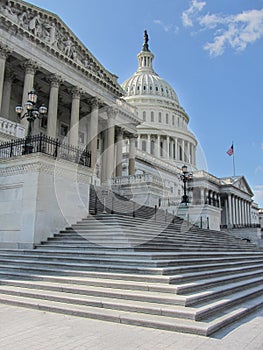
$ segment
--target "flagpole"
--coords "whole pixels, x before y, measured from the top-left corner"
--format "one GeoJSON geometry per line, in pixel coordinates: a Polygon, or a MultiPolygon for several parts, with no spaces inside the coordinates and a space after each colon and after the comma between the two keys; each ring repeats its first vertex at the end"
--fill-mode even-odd
{"type": "Polygon", "coordinates": [[[235,165],[235,151],[234,144],[232,141],[233,149],[233,170],[234,178],[236,176],[235,165]]]}

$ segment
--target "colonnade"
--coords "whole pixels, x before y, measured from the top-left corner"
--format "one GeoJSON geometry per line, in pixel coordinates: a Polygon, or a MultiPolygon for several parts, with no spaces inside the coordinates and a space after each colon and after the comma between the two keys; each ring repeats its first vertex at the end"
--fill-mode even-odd
{"type": "Polygon", "coordinates": [[[137,142],[137,148],[141,150],[154,155],[159,158],[162,158],[168,160],[174,160],[189,163],[195,166],[196,164],[196,156],[195,145],[189,141],[185,140],[181,138],[177,138],[169,135],[165,135],[149,133],[147,134],[139,134],[137,142]]]}
{"type": "Polygon", "coordinates": [[[250,226],[251,224],[251,202],[235,195],[230,193],[229,192],[225,198],[225,201],[226,224],[228,227],[243,227],[250,226]]]}
{"type": "MultiPolygon", "coordinates": [[[[101,175],[102,183],[114,175],[122,176],[122,147],[123,133],[129,136],[130,140],[129,165],[129,174],[134,176],[135,170],[135,140],[134,135],[124,130],[117,127],[116,118],[119,111],[117,107],[108,106],[95,96],[87,97],[87,93],[84,100],[90,107],[90,111],[87,117],[87,147],[91,154],[91,168],[95,170],[98,156],[97,147],[99,137],[103,139],[103,146],[102,150],[103,154],[100,161],[101,175]],[[103,126],[104,131],[100,131],[99,124],[101,123],[99,115],[99,108],[103,106],[103,113],[106,114],[106,125],[103,126]],[[117,136],[117,142],[115,147],[115,133],[117,136]]],[[[58,113],[60,101],[59,94],[61,84],[64,83],[62,77],[56,74],[51,74],[46,76],[46,81],[50,84],[48,96],[44,98],[48,100],[48,113],[46,135],[53,138],[57,138],[58,121],[59,119],[58,113]]],[[[12,80],[9,75],[6,63],[10,50],[2,45],[0,45],[0,105],[1,115],[8,119],[10,111],[10,105],[12,84],[12,80]]],[[[69,144],[73,146],[78,146],[79,142],[79,134],[81,98],[84,93],[82,89],[78,86],[73,86],[67,89],[71,96],[71,100],[70,121],[68,139],[69,144]]],[[[23,82],[22,101],[16,101],[24,106],[28,98],[28,93],[35,85],[35,77],[39,67],[37,63],[30,60],[23,63],[24,75],[23,82]]],[[[27,129],[28,125],[26,118],[21,120],[21,124],[27,129]]]]}

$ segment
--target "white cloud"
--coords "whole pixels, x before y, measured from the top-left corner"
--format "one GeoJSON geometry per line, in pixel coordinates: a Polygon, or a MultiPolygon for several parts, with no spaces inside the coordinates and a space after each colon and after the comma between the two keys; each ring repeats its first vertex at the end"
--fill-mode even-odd
{"type": "Polygon", "coordinates": [[[192,27],[197,30],[197,26],[203,30],[208,30],[212,31],[213,38],[212,42],[208,42],[204,45],[204,49],[212,56],[218,56],[223,54],[228,46],[229,47],[236,51],[241,51],[245,50],[248,44],[251,44],[263,37],[263,9],[259,10],[254,9],[242,12],[235,15],[215,14],[208,13],[204,15],[200,13],[206,4],[205,1],[192,0],[188,9],[182,13],[182,20],[184,27],[192,27]]]}
{"type": "Polygon", "coordinates": [[[164,31],[167,32],[171,32],[178,33],[179,29],[179,27],[172,24],[166,24],[160,20],[159,19],[155,19],[157,20],[154,20],[154,23],[161,26],[164,31]]]}
{"type": "Polygon", "coordinates": [[[215,32],[213,41],[204,45],[204,49],[208,51],[211,56],[218,56],[223,54],[227,46],[229,46],[236,51],[242,51],[246,48],[248,44],[251,44],[263,37],[263,10],[249,10],[236,15],[227,16],[211,15],[206,15],[198,19],[200,25],[207,29],[213,29],[218,28],[215,32]]]}
{"type": "Polygon", "coordinates": [[[206,2],[204,1],[198,2],[198,0],[192,0],[190,7],[182,13],[182,21],[184,26],[187,27],[192,27],[193,25],[193,21],[198,14],[203,8],[206,4],[206,2]]]}

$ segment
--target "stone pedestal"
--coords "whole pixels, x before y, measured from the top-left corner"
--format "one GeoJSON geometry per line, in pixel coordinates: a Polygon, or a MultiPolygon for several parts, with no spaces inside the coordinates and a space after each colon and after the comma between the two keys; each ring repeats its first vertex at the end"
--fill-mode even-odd
{"type": "Polygon", "coordinates": [[[89,188],[91,181],[91,169],[63,160],[57,161],[50,157],[40,154],[31,154],[23,157],[5,160],[0,160],[0,177],[1,181],[0,190],[0,247],[13,248],[31,248],[57,233],[61,230],[88,215],[89,209],[89,188]]]}

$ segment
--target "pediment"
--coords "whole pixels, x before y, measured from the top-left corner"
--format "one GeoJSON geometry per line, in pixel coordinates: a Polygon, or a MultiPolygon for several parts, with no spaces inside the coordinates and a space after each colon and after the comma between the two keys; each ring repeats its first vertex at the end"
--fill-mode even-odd
{"type": "Polygon", "coordinates": [[[221,179],[223,185],[231,185],[236,188],[250,195],[251,196],[253,196],[253,193],[249,185],[244,176],[237,176],[233,177],[225,178],[221,179]]]}
{"type": "Polygon", "coordinates": [[[79,69],[88,73],[89,78],[96,78],[97,82],[101,81],[106,86],[110,86],[115,89],[119,96],[123,95],[123,90],[117,82],[117,77],[106,70],[57,15],[25,2],[21,1],[2,1],[0,3],[0,10],[1,22],[7,27],[39,45],[47,51],[79,69]]]}

